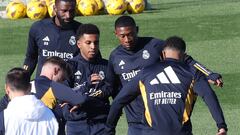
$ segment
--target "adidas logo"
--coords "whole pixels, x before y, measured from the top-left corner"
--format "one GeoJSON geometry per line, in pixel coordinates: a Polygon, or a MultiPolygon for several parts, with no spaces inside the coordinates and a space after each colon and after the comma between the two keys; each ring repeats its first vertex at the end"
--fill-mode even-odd
{"type": "Polygon", "coordinates": [[[82,74],[78,69],[77,73],[76,71],[74,75],[77,76],[81,76],[82,74]]]}
{"type": "Polygon", "coordinates": [[[158,77],[156,78],[155,78],[151,81],[150,82],[151,85],[159,84],[159,83],[164,84],[168,84],[172,83],[175,84],[179,84],[181,83],[176,74],[172,68],[173,67],[169,66],[165,68],[164,71],[165,72],[162,72],[156,75],[158,77]]]}
{"type": "Polygon", "coordinates": [[[44,39],[43,37],[43,41],[48,42],[50,41],[49,37],[47,35],[44,39]]]}
{"type": "Polygon", "coordinates": [[[119,64],[119,66],[121,66],[125,65],[125,63],[122,59],[119,64]]]}

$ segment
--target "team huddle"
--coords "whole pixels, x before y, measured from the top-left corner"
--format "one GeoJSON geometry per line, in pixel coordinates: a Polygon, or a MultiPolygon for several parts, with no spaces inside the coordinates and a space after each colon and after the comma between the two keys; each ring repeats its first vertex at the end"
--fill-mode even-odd
{"type": "Polygon", "coordinates": [[[26,57],[22,68],[17,67],[10,70],[7,74],[5,88],[6,93],[0,101],[0,134],[13,135],[113,135],[118,134],[115,130],[123,109],[126,116],[128,127],[128,135],[192,135],[191,115],[198,95],[202,98],[208,107],[211,114],[217,125],[217,135],[227,135],[227,125],[224,119],[223,113],[215,93],[209,85],[212,84],[222,87],[223,83],[220,74],[211,71],[185,53],[186,47],[185,41],[181,38],[177,36],[170,37],[165,40],[161,40],[153,37],[139,37],[138,32],[139,28],[136,24],[135,20],[130,16],[123,15],[118,17],[115,21],[115,35],[119,41],[119,45],[110,53],[109,60],[103,59],[100,50],[100,32],[98,27],[92,23],[84,24],[80,23],[74,20],[74,16],[76,1],[70,0],[55,0],[55,8],[56,16],[35,22],[30,29],[26,57]],[[30,81],[30,79],[36,67],[36,74],[34,80],[30,81]],[[108,97],[112,97],[113,101],[111,105],[108,97]]]}

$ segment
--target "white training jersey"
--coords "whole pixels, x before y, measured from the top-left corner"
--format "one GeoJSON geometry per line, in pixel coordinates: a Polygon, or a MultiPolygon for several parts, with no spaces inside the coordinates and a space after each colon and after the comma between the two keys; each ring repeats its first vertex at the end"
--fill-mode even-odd
{"type": "Polygon", "coordinates": [[[24,96],[16,97],[9,102],[8,106],[4,111],[4,117],[5,135],[57,135],[58,131],[58,123],[54,115],[50,109],[45,106],[42,102],[33,95],[26,95],[24,96]]]}

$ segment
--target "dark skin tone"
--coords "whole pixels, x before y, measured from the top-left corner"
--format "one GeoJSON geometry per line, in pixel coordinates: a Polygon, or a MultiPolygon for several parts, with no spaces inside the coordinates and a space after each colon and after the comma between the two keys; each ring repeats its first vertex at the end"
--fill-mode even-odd
{"type": "Polygon", "coordinates": [[[71,23],[73,20],[75,16],[75,3],[73,2],[58,1],[54,7],[54,10],[56,14],[55,20],[55,24],[60,27],[62,27],[71,23]]]}
{"type": "Polygon", "coordinates": [[[137,41],[138,27],[136,26],[129,26],[125,27],[116,27],[115,32],[115,34],[119,41],[122,46],[127,50],[131,51],[135,49],[137,41]]]}
{"type": "MultiPolygon", "coordinates": [[[[79,39],[77,42],[77,45],[80,50],[82,56],[85,60],[90,61],[94,60],[95,58],[95,57],[99,51],[99,35],[97,34],[83,34],[79,39]]],[[[98,82],[102,80],[102,79],[99,75],[98,73],[93,73],[95,74],[91,74],[91,80],[92,84],[97,84],[98,82]]]]}
{"type": "MultiPolygon", "coordinates": [[[[138,27],[136,26],[123,26],[121,27],[116,27],[115,30],[115,35],[118,39],[120,44],[127,50],[129,51],[133,51],[136,47],[138,37],[137,33],[138,35],[138,27]]],[[[215,81],[211,80],[208,80],[208,82],[215,85],[219,87],[223,87],[223,83],[222,78],[220,78],[215,81]]]]}
{"type": "MultiPolygon", "coordinates": [[[[77,45],[80,50],[82,56],[85,60],[89,61],[94,60],[99,50],[99,35],[97,34],[83,34],[79,39],[77,42],[77,45]]],[[[92,84],[96,84],[103,79],[98,73],[94,73],[90,75],[91,81],[92,84]]],[[[75,105],[77,106],[73,106],[70,110],[70,112],[72,112],[79,108],[81,106],[75,105]]],[[[60,106],[62,107],[68,103],[64,103],[60,106]]]]}

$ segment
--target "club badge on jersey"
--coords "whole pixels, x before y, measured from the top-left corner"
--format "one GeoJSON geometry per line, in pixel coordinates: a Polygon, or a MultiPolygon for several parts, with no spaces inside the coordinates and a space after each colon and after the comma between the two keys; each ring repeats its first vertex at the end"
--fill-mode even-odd
{"type": "Polygon", "coordinates": [[[99,71],[99,75],[103,81],[104,77],[105,79],[105,75],[104,71],[99,71]]]}
{"type": "Polygon", "coordinates": [[[76,44],[76,40],[75,36],[71,36],[69,40],[69,44],[73,46],[74,45],[76,44]]]}
{"type": "Polygon", "coordinates": [[[143,59],[149,59],[150,57],[150,52],[149,54],[148,50],[143,50],[143,54],[142,55],[143,59]]]}

